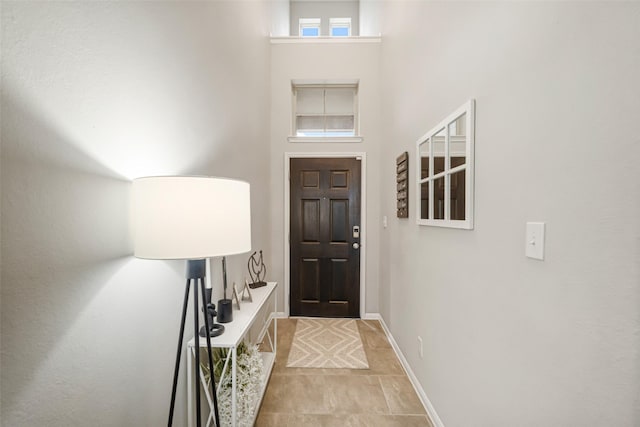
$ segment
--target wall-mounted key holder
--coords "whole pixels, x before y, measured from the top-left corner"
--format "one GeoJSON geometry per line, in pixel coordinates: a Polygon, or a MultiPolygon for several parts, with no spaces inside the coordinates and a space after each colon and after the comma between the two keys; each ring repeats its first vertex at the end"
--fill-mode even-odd
{"type": "Polygon", "coordinates": [[[405,152],[396,158],[396,169],[397,175],[396,179],[397,183],[397,218],[408,218],[408,152],[405,152]]]}

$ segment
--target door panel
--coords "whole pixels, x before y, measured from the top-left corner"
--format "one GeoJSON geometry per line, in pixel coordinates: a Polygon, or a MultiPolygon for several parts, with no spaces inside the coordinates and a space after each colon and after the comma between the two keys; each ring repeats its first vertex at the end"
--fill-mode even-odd
{"type": "Polygon", "coordinates": [[[319,200],[302,200],[303,209],[302,222],[302,240],[306,243],[318,243],[320,238],[320,204],[319,200]]]}
{"type": "Polygon", "coordinates": [[[331,233],[330,239],[332,243],[343,243],[347,242],[349,225],[348,217],[348,200],[330,200],[331,205],[330,210],[331,215],[330,219],[331,225],[330,229],[331,233]]]}
{"type": "Polygon", "coordinates": [[[311,302],[320,300],[320,272],[319,259],[315,258],[304,258],[301,260],[300,269],[301,294],[300,296],[302,300],[311,302]]]}
{"type": "Polygon", "coordinates": [[[290,219],[290,308],[292,316],[349,317],[359,317],[360,291],[360,260],[359,249],[352,246],[360,241],[353,237],[353,226],[360,226],[360,161],[354,158],[291,158],[290,169],[290,219]]]}
{"type": "Polygon", "coordinates": [[[330,259],[331,271],[331,285],[332,283],[330,301],[346,301],[348,297],[342,284],[348,282],[348,260],[344,259],[330,259]]]}

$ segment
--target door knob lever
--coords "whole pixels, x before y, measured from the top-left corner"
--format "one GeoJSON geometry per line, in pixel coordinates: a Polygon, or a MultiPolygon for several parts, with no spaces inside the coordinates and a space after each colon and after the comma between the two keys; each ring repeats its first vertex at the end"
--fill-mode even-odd
{"type": "Polygon", "coordinates": [[[359,249],[359,244],[356,242],[355,241],[352,245],[353,248],[355,249],[359,249]]]}

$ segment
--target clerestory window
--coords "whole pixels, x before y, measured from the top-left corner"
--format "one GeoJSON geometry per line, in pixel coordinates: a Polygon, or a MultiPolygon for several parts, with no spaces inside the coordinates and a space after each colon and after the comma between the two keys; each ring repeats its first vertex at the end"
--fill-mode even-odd
{"type": "Polygon", "coordinates": [[[330,36],[335,37],[351,37],[351,18],[330,18],[330,36]]]}
{"type": "Polygon", "coordinates": [[[319,18],[301,18],[299,21],[299,35],[302,37],[320,37],[321,19],[319,18]]]}

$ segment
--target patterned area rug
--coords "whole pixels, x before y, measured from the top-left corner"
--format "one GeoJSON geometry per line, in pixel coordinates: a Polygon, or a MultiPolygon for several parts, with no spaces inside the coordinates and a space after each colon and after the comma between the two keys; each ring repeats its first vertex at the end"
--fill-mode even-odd
{"type": "Polygon", "coordinates": [[[368,363],[355,319],[305,319],[298,320],[286,367],[319,368],[336,368],[369,369],[368,363]]]}

